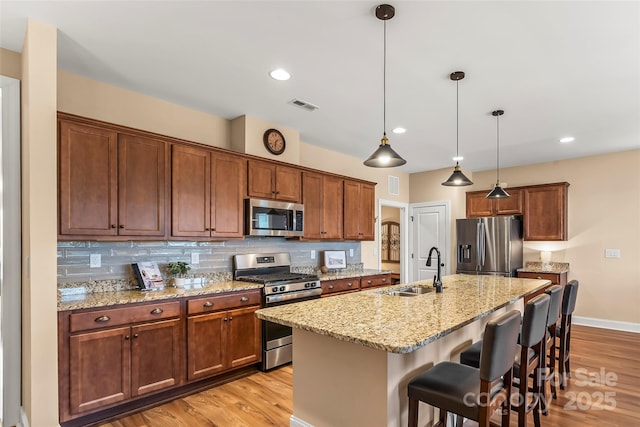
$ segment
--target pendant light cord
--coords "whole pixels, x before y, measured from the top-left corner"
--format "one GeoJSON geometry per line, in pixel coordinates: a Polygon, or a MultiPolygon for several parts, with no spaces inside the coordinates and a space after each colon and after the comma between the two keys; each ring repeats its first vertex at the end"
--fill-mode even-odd
{"type": "Polygon", "coordinates": [[[459,112],[459,105],[458,88],[459,80],[456,80],[456,162],[458,165],[459,159],[458,161],[459,155],[459,116],[458,118],[459,112]]]}
{"type": "Polygon", "coordinates": [[[499,166],[499,116],[500,115],[496,116],[497,122],[496,120],[497,130],[497,185],[500,185],[499,170],[500,169],[499,166]]]}
{"type": "Polygon", "coordinates": [[[386,19],[383,22],[383,133],[386,137],[386,19]]]}

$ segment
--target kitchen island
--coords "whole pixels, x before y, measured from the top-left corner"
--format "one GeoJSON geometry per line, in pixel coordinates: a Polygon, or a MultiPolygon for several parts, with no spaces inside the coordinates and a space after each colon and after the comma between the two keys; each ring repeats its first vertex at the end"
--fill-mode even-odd
{"type": "MultiPolygon", "coordinates": [[[[438,362],[445,360],[457,361],[460,351],[479,338],[486,322],[507,310],[524,308],[521,298],[549,284],[549,280],[521,279],[490,276],[453,275],[443,277],[444,293],[430,292],[413,296],[393,296],[386,293],[409,285],[399,285],[259,310],[255,313],[259,318],[292,327],[294,344],[293,412],[290,426],[405,426],[407,422],[407,408],[406,385],[412,376],[438,362]]],[[[434,417],[432,411],[421,409],[420,426],[434,417]]],[[[431,288],[430,280],[410,284],[422,288],[431,288]]]]}

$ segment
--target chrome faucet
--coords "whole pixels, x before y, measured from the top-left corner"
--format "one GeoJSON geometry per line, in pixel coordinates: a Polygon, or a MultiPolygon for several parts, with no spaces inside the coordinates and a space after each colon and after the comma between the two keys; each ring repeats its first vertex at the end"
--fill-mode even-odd
{"type": "Polygon", "coordinates": [[[431,257],[434,250],[436,251],[437,257],[437,274],[433,280],[433,285],[436,289],[436,293],[443,293],[443,288],[441,278],[441,268],[443,265],[441,262],[441,253],[437,247],[432,247],[429,252],[427,261],[426,262],[426,266],[431,266],[431,257]]]}

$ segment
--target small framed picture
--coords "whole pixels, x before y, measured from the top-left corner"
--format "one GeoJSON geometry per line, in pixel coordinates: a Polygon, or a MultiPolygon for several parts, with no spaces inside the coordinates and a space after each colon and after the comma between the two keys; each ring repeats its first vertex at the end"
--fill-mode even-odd
{"type": "Polygon", "coordinates": [[[165,285],[160,271],[156,262],[138,262],[132,264],[133,271],[139,283],[141,290],[155,290],[164,288],[165,285]]]}
{"type": "Polygon", "coordinates": [[[324,265],[329,269],[341,269],[347,267],[346,256],[346,251],[342,250],[333,250],[331,251],[324,251],[324,265]]]}

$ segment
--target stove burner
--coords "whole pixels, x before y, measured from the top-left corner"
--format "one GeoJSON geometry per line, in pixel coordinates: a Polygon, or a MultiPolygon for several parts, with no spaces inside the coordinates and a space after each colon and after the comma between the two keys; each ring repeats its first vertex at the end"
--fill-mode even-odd
{"type": "Polygon", "coordinates": [[[284,282],[297,281],[316,280],[319,278],[315,275],[310,274],[294,273],[276,273],[274,274],[250,275],[238,277],[238,281],[239,280],[247,281],[256,283],[269,284],[284,282]]]}

